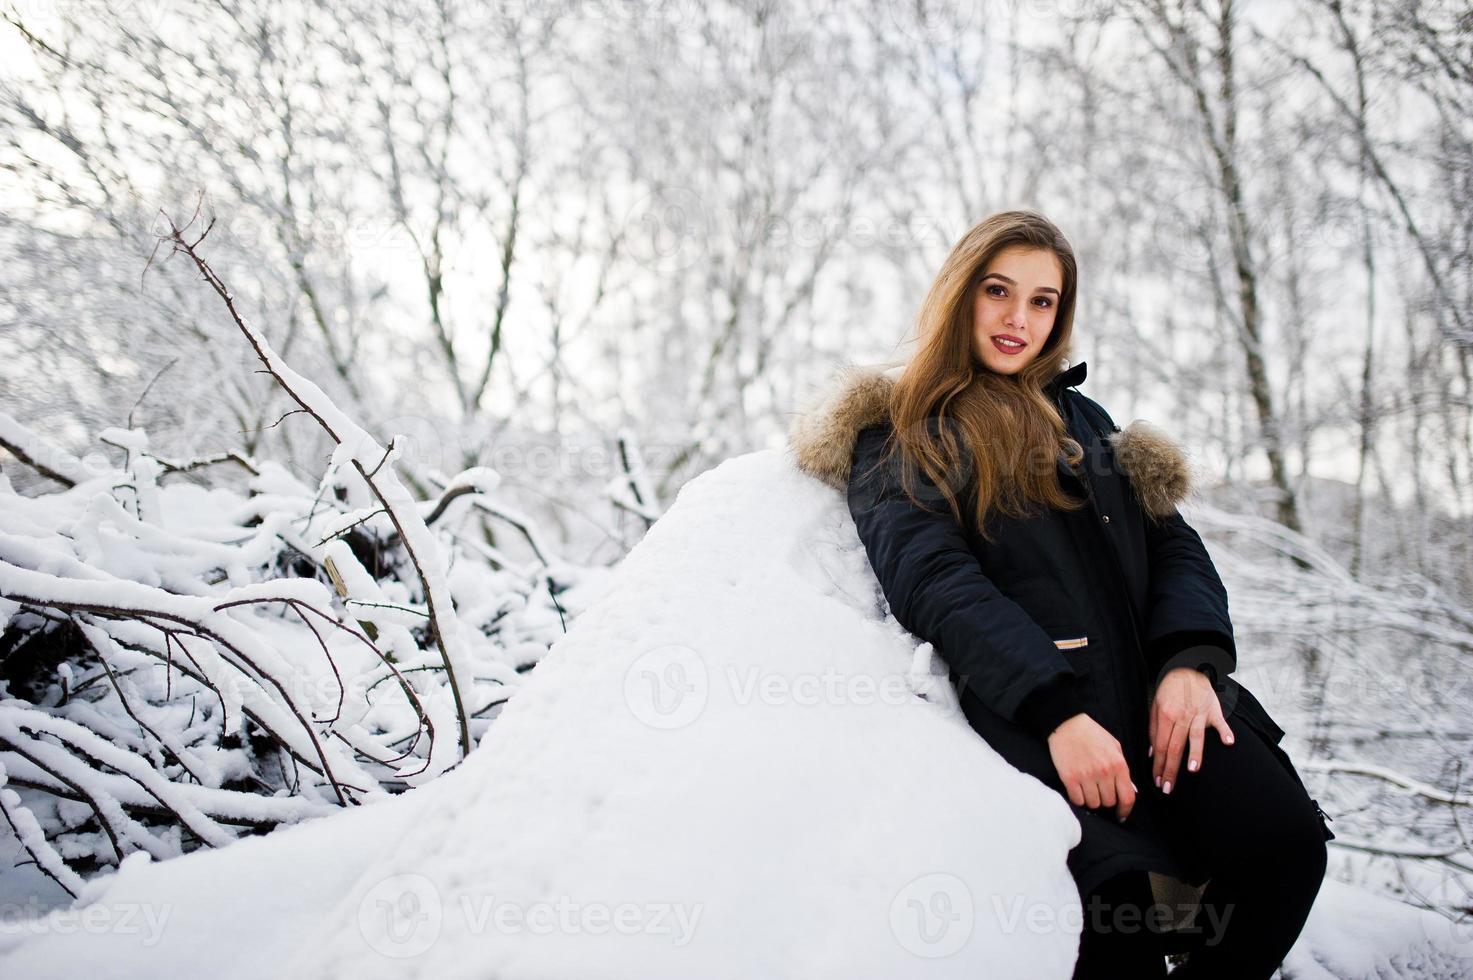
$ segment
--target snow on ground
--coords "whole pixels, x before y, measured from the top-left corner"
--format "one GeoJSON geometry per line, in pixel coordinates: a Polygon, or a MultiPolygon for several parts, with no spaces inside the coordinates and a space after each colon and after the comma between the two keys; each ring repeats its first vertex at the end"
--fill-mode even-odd
{"type": "MultiPolygon", "coordinates": [[[[840,495],[795,470],[782,452],[766,451],[735,458],[692,481],[618,570],[610,589],[573,623],[461,767],[409,794],[158,864],[136,855],[70,909],[30,923],[5,922],[0,971],[8,977],[256,977],[264,969],[289,977],[708,978],[768,976],[1068,978],[1081,929],[1079,898],[1064,862],[1080,831],[1062,798],[1007,765],[965,725],[932,652],[881,615],[877,587],[840,495]]],[[[1329,881],[1289,965],[1296,977],[1433,976],[1470,944],[1428,922],[1436,917],[1329,881]]]]}
{"type": "Polygon", "coordinates": [[[1441,916],[1331,879],[1325,880],[1305,928],[1280,970],[1286,980],[1329,980],[1413,978],[1420,980],[1466,980],[1473,975],[1473,930],[1466,924],[1455,924],[1441,916]]]}

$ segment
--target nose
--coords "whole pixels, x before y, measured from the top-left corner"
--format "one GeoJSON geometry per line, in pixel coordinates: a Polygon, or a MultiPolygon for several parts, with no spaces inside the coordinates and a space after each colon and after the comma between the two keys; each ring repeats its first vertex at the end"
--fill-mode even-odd
{"type": "Polygon", "coordinates": [[[1015,328],[1027,321],[1026,297],[1020,297],[1009,307],[1005,317],[1005,324],[1015,328]]]}

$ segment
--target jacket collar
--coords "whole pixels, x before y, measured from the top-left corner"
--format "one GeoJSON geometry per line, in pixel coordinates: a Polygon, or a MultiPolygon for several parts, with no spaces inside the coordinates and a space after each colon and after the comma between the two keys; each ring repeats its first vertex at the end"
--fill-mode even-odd
{"type": "MultiPolygon", "coordinates": [[[[847,488],[853,449],[860,431],[871,425],[889,420],[889,395],[902,366],[876,368],[851,364],[841,367],[825,392],[809,407],[793,415],[787,438],[797,468],[841,491],[847,488]]],[[[1169,437],[1143,420],[1136,420],[1121,430],[1108,433],[1104,438],[1147,512],[1156,516],[1167,515],[1192,492],[1192,479],[1185,451],[1169,437]]],[[[1064,387],[1072,387],[1085,379],[1086,365],[1081,361],[1055,376],[1044,387],[1055,400],[1064,387]]]]}
{"type": "Polygon", "coordinates": [[[1044,385],[1045,391],[1055,398],[1063,388],[1076,386],[1085,379],[1087,372],[1086,362],[1082,361],[1058,373],[1044,385]]]}

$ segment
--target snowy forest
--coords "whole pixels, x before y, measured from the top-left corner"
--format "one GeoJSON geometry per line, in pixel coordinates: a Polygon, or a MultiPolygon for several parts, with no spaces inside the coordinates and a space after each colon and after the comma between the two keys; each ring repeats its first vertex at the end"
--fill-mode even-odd
{"type": "MultiPolygon", "coordinates": [[[[1201,495],[1182,511],[1202,536],[1230,594],[1242,679],[1275,715],[1308,789],[1334,820],[1326,885],[1283,979],[1472,976],[1473,628],[1473,9],[1454,0],[351,0],[13,0],[0,8],[0,939],[4,976],[251,976],[449,975],[513,977],[979,976],[974,953],[943,954],[813,913],[874,892],[886,902],[944,842],[946,806],[986,812],[987,795],[955,785],[960,764],[1006,769],[945,713],[944,667],[873,606],[874,580],[840,495],[797,472],[784,455],[791,423],[843,365],[904,358],[917,305],[957,237],[989,212],[1036,207],[1070,236],[1081,274],[1073,336],[1090,368],[1085,390],[1121,420],[1151,420],[1190,449],[1201,495]],[[934,715],[888,706],[937,750],[919,761],[845,707],[721,702],[715,676],[756,664],[766,671],[897,675],[934,715]],[[622,935],[494,929],[450,908],[488,880],[522,907],[549,896],[671,914],[622,935]],[[642,712],[631,676],[683,668],[694,649],[713,679],[705,716],[679,739],[642,712]],[[371,912],[432,903],[437,934],[408,944],[371,912]]],[[[1040,809],[986,817],[1042,840],[1033,872],[1062,896],[1069,825],[1018,772],[993,777],[1040,809]]],[[[1067,976],[1074,942],[1032,933],[969,941],[1015,976],[1067,976]]],[[[982,877],[995,855],[958,856],[982,877]]]]}

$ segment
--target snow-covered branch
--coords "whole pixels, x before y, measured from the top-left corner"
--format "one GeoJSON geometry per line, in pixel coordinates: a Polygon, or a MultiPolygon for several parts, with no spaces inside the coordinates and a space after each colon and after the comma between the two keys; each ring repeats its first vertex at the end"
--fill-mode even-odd
{"type": "Polygon", "coordinates": [[[247,339],[264,366],[290,398],[309,414],[336,444],[333,463],[350,461],[393,524],[423,584],[433,638],[441,652],[446,681],[453,698],[462,758],[473,748],[461,680],[471,671],[461,629],[445,580],[447,565],[407,489],[395,473],[392,462],[398,448],[392,442],[387,450],[336,406],[319,386],[297,373],[278,356],[261,333],[245,321],[229,289],[195,248],[209,232],[209,227],[192,241],[186,238],[185,231],[170,219],[168,240],[175,251],[184,253],[225,303],[232,320],[247,339]]]}
{"type": "MultiPolygon", "coordinates": [[[[482,467],[451,477],[435,500],[413,500],[393,476],[394,450],[365,449],[360,460],[341,447],[318,484],[302,483],[278,463],[231,450],[176,462],[152,455],[139,429],[107,429],[98,440],[122,454],[116,467],[93,453],[85,467],[15,420],[4,419],[0,431],[34,465],[63,477],[58,491],[22,496],[0,479],[0,773],[0,812],[32,863],[74,896],[87,875],[142,849],[159,859],[383,797],[432,780],[465,757],[456,745],[481,734],[566,624],[567,593],[586,573],[557,561],[534,523],[496,499],[499,475],[482,467]],[[460,527],[483,512],[520,528],[534,560],[452,558],[465,541],[484,548],[460,527]],[[245,491],[198,482],[229,459],[246,475],[245,491]],[[448,659],[433,639],[458,627],[461,651],[448,659]]],[[[306,395],[335,432],[354,433],[352,426],[306,395]]],[[[282,371],[303,392],[311,385],[282,371]]]]}

